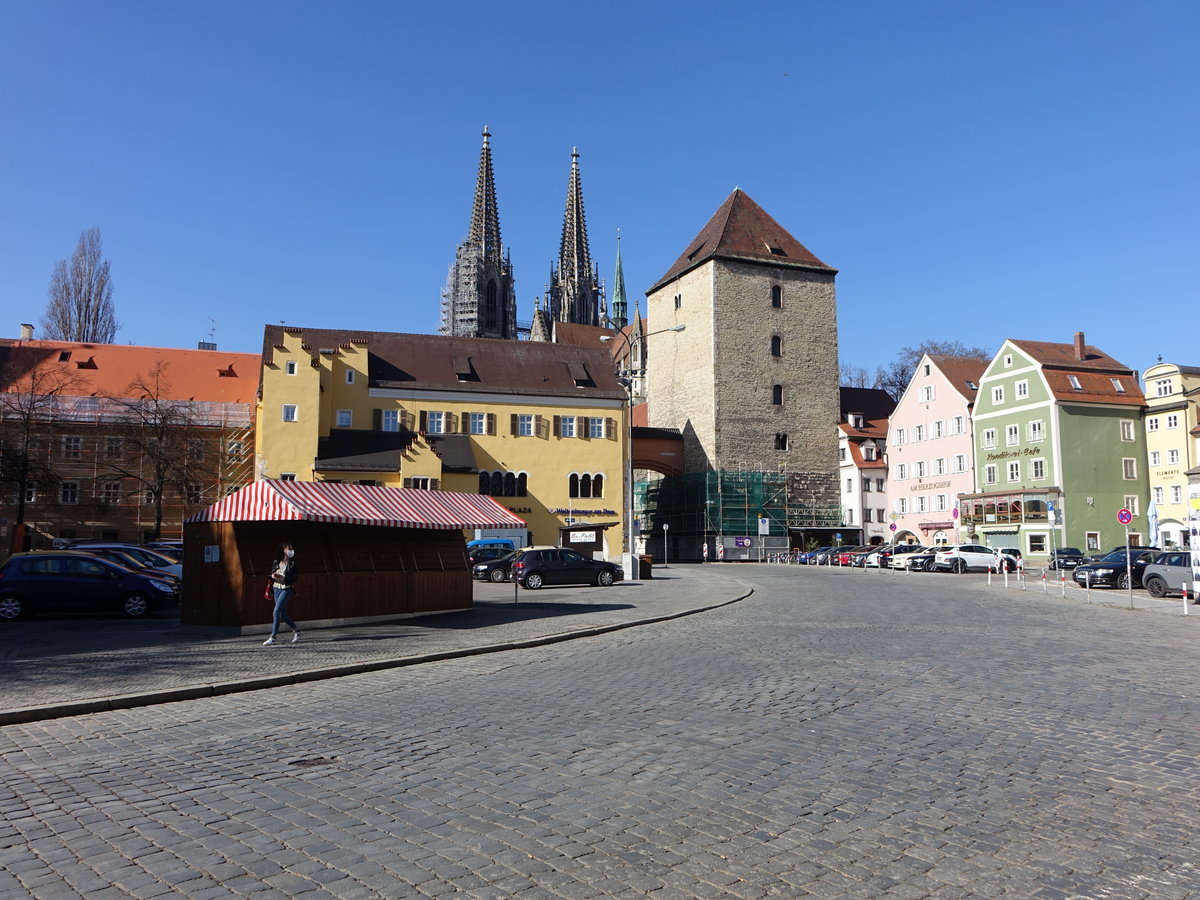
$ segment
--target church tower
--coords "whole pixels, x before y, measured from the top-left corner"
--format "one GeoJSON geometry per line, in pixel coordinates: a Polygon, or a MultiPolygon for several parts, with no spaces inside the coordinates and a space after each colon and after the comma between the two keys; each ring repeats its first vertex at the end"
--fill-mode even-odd
{"type": "Polygon", "coordinates": [[[617,330],[623,329],[628,323],[627,301],[621,253],[620,235],[618,230],[615,272],[613,286],[613,297],[611,321],[612,327],[617,330]]]}
{"type": "Polygon", "coordinates": [[[490,133],[485,125],[468,238],[459,245],[442,294],[440,334],[458,337],[483,337],[515,339],[517,335],[515,290],[510,257],[502,248],[490,144],[490,133]]]}
{"type": "Polygon", "coordinates": [[[551,320],[590,325],[607,325],[607,314],[597,269],[590,256],[579,171],[579,154],[574,147],[558,261],[552,268],[546,310],[551,320]]]}

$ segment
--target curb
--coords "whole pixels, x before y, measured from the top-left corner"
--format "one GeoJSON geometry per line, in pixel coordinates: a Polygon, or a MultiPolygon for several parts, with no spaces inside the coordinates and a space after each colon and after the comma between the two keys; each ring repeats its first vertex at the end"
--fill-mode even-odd
{"type": "Polygon", "coordinates": [[[29,723],[95,713],[120,710],[255,691],[435,662],[509,651],[534,648],[672,620],[713,610],[742,601],[753,595],[755,589],[743,584],[746,592],[734,598],[697,608],[641,619],[522,640],[476,646],[453,650],[307,670],[280,675],[251,677],[228,682],[212,683],[162,690],[0,711],[0,726],[29,723]]]}

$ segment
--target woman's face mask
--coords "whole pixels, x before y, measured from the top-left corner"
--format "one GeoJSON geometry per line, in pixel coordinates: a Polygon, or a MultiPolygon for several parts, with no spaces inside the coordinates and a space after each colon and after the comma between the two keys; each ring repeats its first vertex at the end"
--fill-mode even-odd
{"type": "Polygon", "coordinates": [[[289,559],[293,557],[294,555],[294,549],[286,549],[285,554],[289,559]]]}

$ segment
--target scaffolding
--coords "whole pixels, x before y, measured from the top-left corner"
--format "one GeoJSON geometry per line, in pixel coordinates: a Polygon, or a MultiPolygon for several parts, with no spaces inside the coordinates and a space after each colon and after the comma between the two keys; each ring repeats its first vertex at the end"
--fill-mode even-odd
{"type": "MultiPolygon", "coordinates": [[[[679,559],[689,558],[697,553],[688,549],[710,543],[715,552],[714,538],[761,537],[760,520],[766,520],[768,533],[765,537],[780,538],[843,528],[843,514],[839,497],[830,501],[829,489],[819,492],[810,488],[813,478],[789,472],[716,470],[635,483],[635,512],[651,550],[664,532],[669,534],[671,546],[680,548],[679,559]]],[[[835,490],[835,482],[830,482],[828,487],[835,490]]]]}

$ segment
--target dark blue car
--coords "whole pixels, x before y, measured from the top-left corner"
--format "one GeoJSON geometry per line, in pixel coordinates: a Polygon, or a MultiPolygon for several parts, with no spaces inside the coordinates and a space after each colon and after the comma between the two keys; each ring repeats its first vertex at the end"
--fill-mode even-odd
{"type": "Polygon", "coordinates": [[[54,551],[13,554],[0,568],[0,621],[10,621],[26,615],[47,613],[96,615],[118,613],[131,617],[141,617],[152,611],[177,605],[179,601],[178,581],[136,572],[103,558],[84,552],[54,551]]]}

